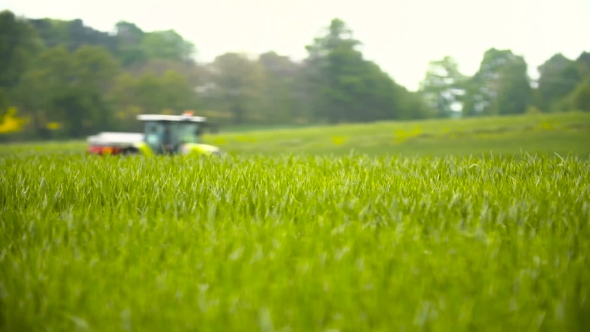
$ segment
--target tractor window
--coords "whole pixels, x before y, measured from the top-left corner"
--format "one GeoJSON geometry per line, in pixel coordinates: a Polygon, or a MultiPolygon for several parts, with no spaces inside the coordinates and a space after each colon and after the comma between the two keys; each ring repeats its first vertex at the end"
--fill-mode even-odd
{"type": "Polygon", "coordinates": [[[158,150],[163,143],[164,135],[164,127],[161,123],[153,122],[146,122],[145,127],[145,140],[148,145],[153,149],[158,150]]]}
{"type": "Polygon", "coordinates": [[[175,141],[181,143],[199,143],[199,132],[200,128],[199,123],[191,122],[181,122],[175,124],[175,141]]]}

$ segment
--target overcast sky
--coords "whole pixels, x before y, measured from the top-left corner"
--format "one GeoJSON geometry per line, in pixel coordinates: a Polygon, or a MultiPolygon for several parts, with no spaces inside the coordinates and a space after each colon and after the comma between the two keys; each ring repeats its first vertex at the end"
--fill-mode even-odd
{"type": "Polygon", "coordinates": [[[583,50],[590,51],[590,0],[368,0],[351,2],[332,0],[170,0],[164,1],[134,0],[0,0],[0,9],[8,9],[19,15],[32,18],[82,19],[87,25],[100,30],[112,30],[118,20],[132,21],[145,31],[174,29],[196,45],[199,61],[210,61],[216,56],[228,51],[244,51],[257,54],[272,50],[299,60],[306,55],[304,46],[312,41],[313,37],[335,17],[343,19],[353,30],[356,38],[362,41],[365,57],[375,61],[397,81],[412,90],[416,89],[425,72],[428,62],[449,55],[457,59],[463,72],[470,75],[477,70],[485,50],[492,47],[503,49],[508,48],[525,57],[532,77],[536,77],[536,67],[558,51],[571,58],[576,58],[583,50]]]}

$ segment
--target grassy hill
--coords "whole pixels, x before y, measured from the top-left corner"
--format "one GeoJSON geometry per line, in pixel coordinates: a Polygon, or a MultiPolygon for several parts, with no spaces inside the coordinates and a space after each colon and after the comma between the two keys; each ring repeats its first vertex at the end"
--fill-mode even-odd
{"type": "MultiPolygon", "coordinates": [[[[571,154],[586,158],[590,153],[590,124],[590,114],[582,113],[560,113],[502,117],[398,122],[387,122],[330,126],[316,126],[307,128],[254,130],[246,132],[230,132],[204,136],[205,142],[219,146],[225,151],[234,154],[246,154],[277,155],[286,153],[320,155],[345,155],[353,151],[360,154],[375,155],[427,156],[501,154],[519,155],[523,152],[533,153],[537,152],[562,155],[571,154]]],[[[0,153],[23,151],[48,152],[83,152],[86,147],[86,141],[13,144],[0,146],[0,153]]]]}

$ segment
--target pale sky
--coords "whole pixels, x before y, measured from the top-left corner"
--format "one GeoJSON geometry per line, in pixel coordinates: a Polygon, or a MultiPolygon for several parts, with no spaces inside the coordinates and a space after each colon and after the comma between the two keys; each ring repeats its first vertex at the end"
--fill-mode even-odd
{"type": "Polygon", "coordinates": [[[476,72],[485,50],[492,47],[503,49],[509,48],[526,59],[532,78],[538,77],[536,67],[558,51],[570,58],[576,58],[583,50],[590,51],[590,0],[367,0],[355,2],[332,0],[212,0],[208,1],[172,0],[163,1],[135,0],[0,0],[0,10],[8,9],[19,15],[32,18],[82,19],[85,24],[100,30],[111,31],[117,21],[124,20],[135,23],[145,31],[173,29],[196,45],[198,61],[210,61],[216,56],[228,51],[243,51],[257,54],[271,50],[298,60],[306,56],[305,47],[335,17],[343,19],[352,29],[356,38],[363,42],[365,57],[375,61],[399,83],[412,90],[416,89],[424,76],[428,62],[449,55],[456,58],[463,73],[470,75],[476,72]]]}

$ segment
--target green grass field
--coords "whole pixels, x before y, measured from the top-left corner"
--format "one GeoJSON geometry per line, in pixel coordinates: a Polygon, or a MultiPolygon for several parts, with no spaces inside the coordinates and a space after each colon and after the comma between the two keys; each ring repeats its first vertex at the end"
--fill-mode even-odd
{"type": "MultiPolygon", "coordinates": [[[[495,154],[520,156],[522,152],[566,155],[571,154],[586,158],[590,157],[590,119],[590,113],[560,113],[505,117],[452,120],[435,120],[408,122],[388,122],[358,125],[344,125],[328,127],[317,126],[299,129],[271,129],[246,132],[231,132],[205,136],[205,142],[216,145],[231,154],[276,156],[281,154],[346,156],[351,152],[373,156],[391,155],[396,156],[424,156],[443,157],[449,155],[461,156],[495,154]]],[[[0,145],[0,154],[15,153],[53,154],[58,153],[83,153],[86,148],[86,141],[15,144],[0,145]]]]}
{"type": "Polygon", "coordinates": [[[553,116],[403,123],[226,134],[206,138],[217,142],[230,154],[220,159],[86,157],[83,142],[6,145],[0,148],[0,331],[490,331],[586,331],[590,329],[590,145],[590,114],[562,114],[553,116]]]}

